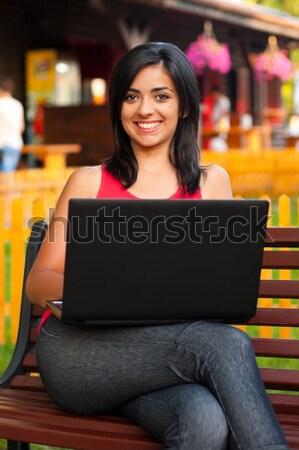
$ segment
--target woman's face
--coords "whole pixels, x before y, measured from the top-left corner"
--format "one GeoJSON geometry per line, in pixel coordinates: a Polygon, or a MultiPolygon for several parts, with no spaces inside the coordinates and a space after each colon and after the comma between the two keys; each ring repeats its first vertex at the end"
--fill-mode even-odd
{"type": "Polygon", "coordinates": [[[173,81],[168,72],[162,64],[158,64],[149,66],[141,70],[133,81],[128,91],[122,104],[121,113],[121,119],[123,127],[130,138],[131,144],[134,151],[153,149],[163,149],[168,152],[174,134],[178,123],[179,115],[179,98],[173,81]]]}

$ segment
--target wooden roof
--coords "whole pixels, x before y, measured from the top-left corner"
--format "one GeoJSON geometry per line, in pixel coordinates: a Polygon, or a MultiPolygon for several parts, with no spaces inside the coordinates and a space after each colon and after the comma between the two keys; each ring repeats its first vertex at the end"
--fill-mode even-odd
{"type": "Polygon", "coordinates": [[[165,11],[175,12],[201,18],[214,20],[241,27],[245,29],[249,29],[269,34],[275,34],[276,36],[299,41],[299,18],[292,16],[285,12],[255,4],[247,3],[237,0],[126,0],[126,3],[131,3],[137,5],[145,5],[154,8],[159,8],[165,11]]]}

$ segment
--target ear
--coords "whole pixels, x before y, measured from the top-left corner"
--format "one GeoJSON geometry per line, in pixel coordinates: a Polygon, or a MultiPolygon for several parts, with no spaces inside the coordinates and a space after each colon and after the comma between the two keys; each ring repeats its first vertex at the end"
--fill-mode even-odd
{"type": "Polygon", "coordinates": [[[182,116],[180,117],[183,119],[184,119],[188,116],[188,112],[184,112],[182,116]]]}

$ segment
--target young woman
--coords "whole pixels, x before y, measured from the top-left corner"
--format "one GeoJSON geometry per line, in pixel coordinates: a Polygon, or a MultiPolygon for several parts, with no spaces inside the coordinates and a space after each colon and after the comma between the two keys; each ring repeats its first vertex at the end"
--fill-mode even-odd
{"type": "MultiPolygon", "coordinates": [[[[37,355],[40,372],[48,393],[61,408],[79,414],[96,414],[117,408],[123,414],[139,423],[168,449],[192,450],[235,449],[284,450],[288,448],[263,386],[249,339],[246,334],[233,327],[204,321],[158,326],[128,327],[81,328],[64,324],[48,313],[44,318],[37,346],[37,355]]],[[[58,202],[54,216],[67,217],[68,200],[73,197],[138,198],[206,198],[232,198],[228,174],[218,166],[208,167],[204,170],[198,166],[197,132],[199,95],[193,69],[183,53],[174,44],[150,43],[133,48],[121,59],[112,73],[109,92],[112,124],[115,137],[114,155],[100,166],[77,169],[69,179],[58,202]]],[[[62,298],[65,249],[64,228],[60,221],[52,220],[45,240],[27,281],[27,293],[32,302],[44,306],[45,300],[62,298]]],[[[101,286],[99,282],[99,302],[101,298],[101,286]]]]}

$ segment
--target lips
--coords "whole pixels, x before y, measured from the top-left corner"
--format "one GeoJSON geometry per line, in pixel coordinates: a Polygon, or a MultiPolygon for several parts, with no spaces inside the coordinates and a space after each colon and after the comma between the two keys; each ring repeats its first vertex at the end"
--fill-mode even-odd
{"type": "Polygon", "coordinates": [[[144,130],[151,130],[155,129],[160,126],[160,124],[163,122],[159,121],[156,121],[152,122],[134,122],[138,127],[144,130]]]}

